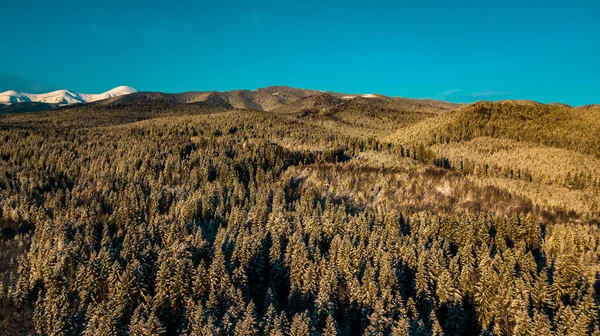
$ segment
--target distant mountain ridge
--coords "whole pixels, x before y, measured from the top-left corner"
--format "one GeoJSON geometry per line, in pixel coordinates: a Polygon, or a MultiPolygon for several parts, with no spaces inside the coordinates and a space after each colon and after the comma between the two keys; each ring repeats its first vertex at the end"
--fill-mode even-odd
{"type": "Polygon", "coordinates": [[[102,105],[116,105],[129,104],[137,102],[145,102],[156,101],[186,104],[201,104],[221,107],[281,112],[298,112],[305,109],[320,108],[330,108],[342,104],[361,104],[368,105],[373,104],[377,105],[384,101],[394,105],[402,105],[427,107],[428,106],[444,109],[449,109],[460,105],[456,104],[426,99],[417,99],[395,98],[373,94],[361,94],[351,95],[343,93],[327,92],[316,90],[294,88],[285,86],[273,86],[254,90],[213,91],[205,92],[188,92],[172,94],[153,92],[140,92],[104,100],[96,103],[102,105]]]}
{"type": "MultiPolygon", "coordinates": [[[[100,107],[117,107],[125,105],[151,106],[156,109],[157,105],[186,104],[238,109],[257,110],[278,113],[303,113],[309,116],[317,114],[337,114],[352,111],[352,115],[359,111],[377,113],[385,112],[391,116],[397,113],[413,112],[434,113],[468,107],[479,103],[459,104],[429,99],[413,99],[387,96],[371,93],[363,94],[340,93],[283,86],[273,86],[251,90],[213,91],[195,91],[179,93],[141,92],[126,86],[121,86],[100,94],[85,94],[64,90],[59,90],[44,94],[31,94],[8,91],[0,93],[0,114],[47,111],[60,107],[70,108],[84,104],[100,107]]],[[[548,106],[562,107],[567,110],[576,110],[597,109],[599,105],[590,105],[577,108],[561,104],[544,104],[531,101],[509,100],[488,104],[513,105],[520,109],[548,106]]]]}
{"type": "Polygon", "coordinates": [[[97,94],[90,94],[78,93],[67,90],[58,90],[46,93],[36,94],[19,92],[11,90],[0,93],[0,104],[37,103],[41,103],[57,105],[66,105],[80,103],[87,103],[125,95],[137,92],[136,89],[126,86],[120,86],[103,93],[97,94]]]}
{"type": "Polygon", "coordinates": [[[316,90],[300,89],[283,86],[270,86],[272,87],[262,88],[255,90],[237,90],[221,92],[222,91],[193,92],[175,93],[175,94],[155,92],[142,92],[134,93],[128,96],[116,97],[99,102],[97,104],[106,105],[115,105],[133,103],[137,101],[163,101],[175,103],[190,104],[196,104],[200,103],[208,105],[233,108],[272,111],[300,99],[315,95],[321,92],[316,90]]]}

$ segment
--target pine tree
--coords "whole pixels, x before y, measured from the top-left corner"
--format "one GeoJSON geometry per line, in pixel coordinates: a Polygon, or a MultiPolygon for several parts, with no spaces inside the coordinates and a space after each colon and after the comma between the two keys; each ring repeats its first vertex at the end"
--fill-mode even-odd
{"type": "Polygon", "coordinates": [[[410,325],[408,319],[404,318],[400,318],[399,320],[394,322],[391,332],[391,336],[408,336],[410,332],[410,325]]]}
{"type": "Polygon", "coordinates": [[[311,322],[308,311],[303,312],[305,313],[298,313],[293,317],[291,322],[289,336],[309,336],[313,334],[313,331],[311,326],[311,322]]]}
{"type": "Polygon", "coordinates": [[[251,301],[246,308],[246,310],[241,320],[236,323],[234,335],[238,336],[255,335],[258,333],[257,324],[255,320],[255,309],[254,305],[251,301]]]}
{"type": "Polygon", "coordinates": [[[441,326],[437,316],[434,311],[432,311],[429,318],[430,319],[431,329],[431,335],[434,336],[443,336],[444,332],[441,326]]]}
{"type": "Polygon", "coordinates": [[[282,336],[287,334],[286,332],[288,328],[288,323],[284,313],[278,315],[273,311],[265,318],[264,333],[265,336],[282,336]]]}
{"type": "Polygon", "coordinates": [[[158,335],[164,334],[166,330],[162,325],[160,321],[153,311],[148,313],[146,305],[141,305],[135,310],[131,319],[131,323],[129,329],[130,334],[135,335],[147,336],[158,335]]]}
{"type": "Polygon", "coordinates": [[[337,323],[332,315],[328,315],[326,320],[326,324],[321,335],[324,336],[335,336],[339,335],[340,331],[339,331],[337,323]]]}
{"type": "Polygon", "coordinates": [[[547,316],[543,313],[535,312],[532,324],[530,329],[533,335],[545,335],[552,336],[556,334],[552,329],[551,323],[547,316]]]}
{"type": "Polygon", "coordinates": [[[577,324],[577,318],[572,309],[571,306],[561,306],[557,315],[556,332],[557,330],[556,336],[565,336],[569,335],[576,336],[582,335],[581,330],[577,324]]]}

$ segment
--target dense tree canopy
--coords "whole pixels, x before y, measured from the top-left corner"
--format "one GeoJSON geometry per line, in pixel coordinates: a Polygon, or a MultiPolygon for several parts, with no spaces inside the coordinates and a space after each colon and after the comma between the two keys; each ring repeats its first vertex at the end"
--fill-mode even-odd
{"type": "MultiPolygon", "coordinates": [[[[593,212],[579,213],[549,206],[497,185],[483,182],[489,175],[447,163],[428,148],[384,140],[384,134],[353,133],[355,125],[329,127],[331,122],[302,115],[180,106],[163,116],[138,106],[103,109],[96,116],[68,111],[0,119],[0,329],[8,334],[77,335],[465,335],[599,335],[600,273],[600,231],[593,212]]],[[[375,112],[370,127],[377,124],[375,112]]],[[[598,188],[592,183],[584,188],[598,188]]]]}

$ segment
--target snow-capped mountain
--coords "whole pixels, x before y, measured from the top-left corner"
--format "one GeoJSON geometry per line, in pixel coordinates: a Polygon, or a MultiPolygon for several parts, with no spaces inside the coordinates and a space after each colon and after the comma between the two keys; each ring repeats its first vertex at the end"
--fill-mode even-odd
{"type": "Polygon", "coordinates": [[[17,92],[12,90],[0,93],[0,104],[26,103],[31,102],[36,102],[54,104],[65,105],[79,103],[91,102],[124,95],[136,92],[138,91],[136,89],[126,86],[120,86],[106,92],[99,94],[89,94],[77,93],[67,90],[59,90],[47,93],[39,94],[34,94],[17,92]]]}

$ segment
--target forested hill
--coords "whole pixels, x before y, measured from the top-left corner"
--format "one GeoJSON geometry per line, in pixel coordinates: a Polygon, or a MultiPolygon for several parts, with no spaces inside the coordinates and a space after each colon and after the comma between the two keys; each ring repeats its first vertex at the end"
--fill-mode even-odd
{"type": "Polygon", "coordinates": [[[44,112],[0,115],[0,334],[13,335],[541,335],[599,335],[600,275],[600,110],[593,106],[577,108],[517,101],[463,105],[369,95],[354,96],[301,90],[284,92],[278,91],[170,95],[155,93],[135,93],[110,100],[44,112]]]}

